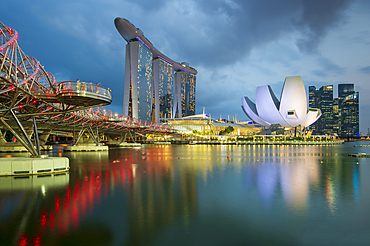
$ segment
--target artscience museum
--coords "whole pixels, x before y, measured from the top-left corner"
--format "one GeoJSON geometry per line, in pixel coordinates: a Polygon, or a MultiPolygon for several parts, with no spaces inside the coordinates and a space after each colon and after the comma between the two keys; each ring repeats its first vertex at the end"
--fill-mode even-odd
{"type": "Polygon", "coordinates": [[[317,121],[321,115],[320,109],[310,108],[307,107],[307,98],[305,88],[301,76],[292,76],[290,77],[286,77],[282,91],[280,101],[277,98],[269,85],[257,87],[254,104],[248,97],[242,97],[242,109],[249,118],[255,122],[263,126],[278,125],[291,128],[298,127],[307,127],[317,121]]]}

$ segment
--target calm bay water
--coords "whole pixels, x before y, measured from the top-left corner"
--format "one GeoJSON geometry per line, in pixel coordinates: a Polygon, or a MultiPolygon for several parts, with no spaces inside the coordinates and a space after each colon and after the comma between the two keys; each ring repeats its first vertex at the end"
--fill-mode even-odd
{"type": "Polygon", "coordinates": [[[149,145],[136,149],[113,149],[105,153],[62,153],[60,148],[49,155],[70,157],[70,170],[68,174],[19,178],[0,177],[0,245],[370,245],[370,158],[347,157],[349,153],[365,152],[370,153],[370,148],[353,147],[354,143],[346,143],[339,146],[195,146],[182,145],[162,146],[149,145]]]}

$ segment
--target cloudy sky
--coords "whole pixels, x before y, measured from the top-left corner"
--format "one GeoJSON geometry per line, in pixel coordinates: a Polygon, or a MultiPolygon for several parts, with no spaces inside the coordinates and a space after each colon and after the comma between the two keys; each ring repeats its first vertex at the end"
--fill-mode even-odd
{"type": "Polygon", "coordinates": [[[122,113],[125,42],[114,27],[114,18],[119,17],[125,18],[142,30],[155,47],[172,59],[179,62],[185,61],[198,70],[196,93],[196,111],[200,114],[204,108],[214,118],[231,118],[236,115],[239,121],[248,120],[241,109],[241,97],[248,96],[253,100],[257,86],[270,84],[278,98],[286,76],[301,75],[306,87],[313,85],[319,88],[324,85],[334,85],[334,96],[337,96],[337,83],[355,83],[355,91],[360,91],[360,130],[367,135],[370,123],[370,1],[366,0],[188,0],[138,0],[134,1],[118,0],[71,0],[57,1],[35,0],[2,1],[0,20],[6,25],[17,30],[19,34],[18,42],[25,53],[36,58],[59,81],[80,79],[100,84],[111,89],[113,93],[113,104],[107,108],[122,113]]]}

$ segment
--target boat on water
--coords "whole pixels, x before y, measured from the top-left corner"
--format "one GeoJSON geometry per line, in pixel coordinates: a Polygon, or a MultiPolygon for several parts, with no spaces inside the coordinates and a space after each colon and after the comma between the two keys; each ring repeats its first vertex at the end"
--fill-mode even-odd
{"type": "Polygon", "coordinates": [[[171,142],[154,142],[154,144],[159,145],[171,145],[171,142]]]}
{"type": "Polygon", "coordinates": [[[355,154],[348,154],[348,156],[355,157],[370,157],[370,155],[368,155],[365,153],[359,153],[355,154]]]}

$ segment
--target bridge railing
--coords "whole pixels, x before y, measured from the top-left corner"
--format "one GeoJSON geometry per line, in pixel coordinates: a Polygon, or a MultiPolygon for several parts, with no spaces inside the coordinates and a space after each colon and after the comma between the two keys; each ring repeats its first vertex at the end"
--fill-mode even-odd
{"type": "Polygon", "coordinates": [[[57,94],[59,94],[69,92],[84,92],[84,91],[102,95],[106,96],[110,98],[111,98],[111,90],[102,86],[87,82],[75,81],[62,81],[64,82],[60,82],[57,88],[57,94]]]}

